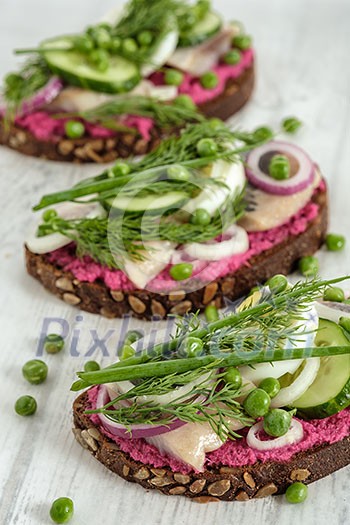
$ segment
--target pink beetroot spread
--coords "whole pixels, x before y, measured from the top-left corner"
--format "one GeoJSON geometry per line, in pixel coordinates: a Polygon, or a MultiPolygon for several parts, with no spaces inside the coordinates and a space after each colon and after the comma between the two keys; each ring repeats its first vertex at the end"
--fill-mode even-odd
{"type": "MultiPolygon", "coordinates": [[[[204,89],[201,85],[199,79],[188,74],[185,75],[183,82],[179,88],[179,93],[190,95],[196,104],[201,104],[219,96],[224,91],[227,80],[237,78],[248,68],[252,65],[254,58],[253,50],[250,49],[242,53],[241,61],[236,65],[219,64],[212,69],[218,76],[219,81],[217,86],[213,89],[204,89]]],[[[47,111],[43,110],[39,110],[27,115],[16,119],[16,124],[32,133],[38,140],[45,141],[56,141],[65,136],[64,125],[68,118],[55,118],[47,111]]],[[[122,122],[127,126],[136,129],[141,136],[148,141],[150,138],[150,132],[153,126],[152,119],[136,116],[129,116],[122,122]]],[[[116,132],[98,125],[83,121],[85,125],[87,135],[92,138],[106,138],[115,136],[116,132]]],[[[164,85],[164,73],[156,72],[151,77],[152,82],[156,85],[164,85]]]]}
{"type": "MultiPolygon", "coordinates": [[[[195,264],[193,276],[205,283],[210,282],[235,271],[244,265],[249,265],[250,258],[263,252],[280,243],[290,236],[295,236],[302,233],[307,229],[308,225],[318,215],[318,207],[314,202],[310,202],[282,226],[262,232],[249,233],[250,249],[245,253],[225,258],[219,261],[195,264]]],[[[109,289],[114,290],[130,291],[135,289],[134,285],[122,271],[103,266],[86,256],[81,259],[76,258],[75,245],[71,244],[48,254],[46,260],[60,267],[65,271],[70,271],[79,281],[88,282],[103,281],[109,289]]],[[[168,267],[154,279],[147,285],[147,289],[156,292],[167,292],[179,286],[169,275],[168,267]]]]}
{"type": "MultiPolygon", "coordinates": [[[[317,446],[336,443],[350,435],[350,410],[346,409],[335,415],[324,419],[307,421],[300,420],[304,431],[303,440],[297,444],[270,451],[260,451],[250,448],[247,444],[245,437],[234,441],[228,441],[216,451],[206,454],[206,466],[220,466],[239,467],[253,464],[259,461],[264,463],[268,461],[287,462],[297,453],[308,450],[317,446]]],[[[99,426],[100,430],[113,441],[117,443],[121,450],[127,453],[135,460],[159,468],[169,466],[174,472],[189,473],[193,468],[167,455],[161,455],[157,448],[142,439],[128,439],[115,437],[102,427],[98,415],[92,415],[91,419],[94,424],[99,426]]],[[[88,391],[89,401],[92,409],[96,407],[96,402],[98,387],[94,387],[88,391]]]]}

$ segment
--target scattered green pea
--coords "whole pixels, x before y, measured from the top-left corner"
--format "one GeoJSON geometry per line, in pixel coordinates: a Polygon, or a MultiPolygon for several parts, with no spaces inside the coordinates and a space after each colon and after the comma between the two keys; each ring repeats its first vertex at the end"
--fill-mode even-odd
{"type": "Polygon", "coordinates": [[[209,120],[209,125],[211,129],[215,130],[220,129],[224,126],[225,126],[224,122],[219,118],[214,117],[209,120]]]}
{"type": "Polygon", "coordinates": [[[62,497],[55,500],[52,504],[50,511],[50,516],[53,522],[60,524],[69,522],[73,516],[74,512],[74,506],[73,502],[70,498],[66,497],[62,497]]]}
{"type": "Polygon", "coordinates": [[[52,209],[48,209],[44,211],[42,215],[42,218],[44,222],[49,222],[54,218],[58,215],[57,214],[56,210],[52,209]]]}
{"type": "Polygon", "coordinates": [[[64,340],[61,335],[55,334],[48,334],[45,339],[44,344],[45,351],[50,354],[55,354],[61,351],[64,347],[64,340]]]}
{"type": "Polygon", "coordinates": [[[237,390],[241,388],[242,384],[242,377],[240,371],[235,367],[230,367],[226,369],[226,371],[224,377],[223,377],[225,382],[230,384],[233,388],[237,389],[237,390]]]}
{"type": "Polygon", "coordinates": [[[218,310],[215,305],[208,305],[205,309],[204,314],[205,312],[205,317],[208,323],[214,322],[215,321],[219,319],[219,314],[218,310]]]}
{"type": "Polygon", "coordinates": [[[193,265],[189,263],[180,263],[171,267],[169,271],[170,275],[173,279],[177,281],[181,281],[191,277],[193,270],[193,265]]]}
{"type": "Polygon", "coordinates": [[[265,416],[263,422],[263,427],[265,432],[270,436],[275,437],[279,437],[285,435],[288,431],[290,427],[292,418],[292,413],[286,411],[282,409],[277,408],[269,411],[265,416]]]}
{"type": "Polygon", "coordinates": [[[218,76],[215,72],[211,71],[208,71],[201,76],[200,81],[201,84],[203,88],[208,89],[214,89],[218,84],[219,80],[218,76]]]}
{"type": "Polygon", "coordinates": [[[134,356],[136,352],[135,353],[135,349],[131,346],[126,344],[126,345],[123,346],[120,352],[119,359],[122,361],[129,358],[134,356]]]}
{"type": "Polygon", "coordinates": [[[90,53],[89,58],[91,64],[95,66],[100,72],[104,72],[108,70],[109,66],[109,55],[107,51],[103,49],[95,49],[90,53]]]}
{"type": "Polygon", "coordinates": [[[188,169],[183,166],[179,165],[171,165],[167,170],[167,174],[169,179],[180,181],[188,181],[190,177],[190,173],[188,169]]]}
{"type": "Polygon", "coordinates": [[[96,361],[90,360],[92,361],[87,361],[84,365],[84,371],[87,372],[91,372],[100,370],[100,366],[96,361]]]}
{"type": "Polygon", "coordinates": [[[153,40],[153,35],[151,31],[147,30],[143,30],[138,34],[137,39],[140,45],[142,46],[149,47],[153,40]]]}
{"type": "Polygon", "coordinates": [[[177,70],[173,69],[167,69],[164,75],[164,80],[167,85],[180,86],[183,81],[184,77],[183,73],[177,70]]]}
{"type": "Polygon", "coordinates": [[[239,50],[237,49],[233,49],[226,53],[226,54],[223,59],[226,64],[231,65],[235,65],[239,63],[241,59],[241,54],[239,50]]]}
{"type": "Polygon", "coordinates": [[[300,482],[295,482],[287,488],[285,495],[288,502],[294,504],[302,503],[306,500],[308,493],[308,487],[304,484],[300,482]]]}
{"type": "Polygon", "coordinates": [[[298,264],[299,270],[301,274],[307,277],[314,277],[318,274],[319,270],[319,263],[317,258],[313,256],[305,256],[300,259],[298,264]]]}
{"type": "Polygon", "coordinates": [[[191,223],[197,225],[205,226],[210,224],[211,220],[211,217],[209,213],[203,208],[199,208],[194,211],[194,212],[191,217],[191,223]]]}
{"type": "Polygon", "coordinates": [[[81,138],[85,133],[85,128],[84,124],[78,121],[76,121],[70,120],[65,123],[65,133],[68,138],[75,139],[81,138]]]}
{"type": "Polygon", "coordinates": [[[110,49],[111,45],[112,39],[110,32],[105,28],[100,26],[96,32],[95,39],[97,46],[102,49],[110,49]]]}
{"type": "Polygon", "coordinates": [[[174,99],[173,104],[184,108],[190,110],[194,110],[198,107],[196,105],[190,96],[185,94],[180,94],[174,99]]]}
{"type": "Polygon", "coordinates": [[[267,126],[263,126],[256,128],[253,133],[253,135],[254,141],[259,142],[264,142],[270,140],[272,140],[274,136],[272,129],[267,126]]]}
{"type": "Polygon", "coordinates": [[[142,332],[135,330],[131,330],[128,332],[127,333],[123,344],[130,345],[143,338],[143,336],[144,336],[142,332]]]}
{"type": "Polygon", "coordinates": [[[339,302],[343,302],[345,299],[345,295],[343,289],[342,289],[338,287],[328,287],[324,292],[323,299],[326,301],[339,302]]]}
{"type": "Polygon", "coordinates": [[[91,37],[87,35],[78,35],[74,40],[74,48],[78,51],[85,54],[90,53],[94,48],[94,43],[91,37]]]}
{"type": "Polygon", "coordinates": [[[27,395],[24,395],[17,399],[16,403],[15,404],[15,410],[18,415],[23,416],[28,416],[32,415],[36,412],[37,408],[37,404],[35,399],[31,396],[27,395]]]}
{"type": "Polygon", "coordinates": [[[138,46],[136,40],[132,38],[125,38],[122,42],[122,49],[125,53],[131,55],[138,51],[138,46]]]}
{"type": "Polygon", "coordinates": [[[217,152],[218,148],[217,144],[213,139],[209,138],[201,138],[197,144],[197,151],[200,157],[209,157],[215,155],[217,152]]]}
{"type": "Polygon", "coordinates": [[[271,292],[276,293],[276,294],[285,291],[288,286],[288,282],[287,278],[283,275],[282,274],[278,274],[270,278],[266,283],[266,285],[270,287],[271,292]]]}
{"type": "Polygon", "coordinates": [[[293,134],[297,132],[302,125],[302,122],[298,119],[294,117],[288,117],[282,121],[282,128],[286,133],[293,134]]]}
{"type": "Polygon", "coordinates": [[[36,358],[25,363],[22,368],[22,373],[24,377],[29,383],[34,384],[39,384],[45,381],[47,377],[48,372],[48,368],[45,362],[36,358]]]}
{"type": "Polygon", "coordinates": [[[252,38],[251,36],[246,34],[241,34],[243,35],[236,35],[233,39],[232,44],[239,49],[243,51],[248,49],[251,47],[252,43],[252,38]]]}
{"type": "Polygon", "coordinates": [[[329,233],[326,237],[326,245],[328,250],[333,251],[338,251],[342,250],[345,246],[346,242],[345,237],[342,235],[329,233]]]}
{"type": "Polygon", "coordinates": [[[271,177],[277,180],[287,180],[290,176],[290,163],[288,158],[284,155],[274,155],[271,159],[269,165],[269,173],[271,177]]]}
{"type": "Polygon", "coordinates": [[[339,320],[339,324],[344,330],[350,334],[350,317],[346,317],[342,316],[339,320]]]}
{"type": "Polygon", "coordinates": [[[270,406],[271,399],[269,395],[263,389],[257,388],[250,392],[242,404],[247,414],[255,419],[259,417],[263,417],[268,413],[270,406]]]}
{"type": "Polygon", "coordinates": [[[186,356],[189,357],[195,357],[201,354],[203,349],[203,343],[201,339],[194,337],[189,336],[185,339],[181,346],[180,352],[186,356]]]}
{"type": "Polygon", "coordinates": [[[119,37],[113,37],[110,44],[110,52],[113,53],[118,53],[120,50],[122,46],[122,39],[119,37]]]}
{"type": "Polygon", "coordinates": [[[271,399],[275,397],[279,392],[281,387],[279,382],[278,379],[271,377],[262,380],[259,385],[259,388],[263,390],[269,395],[271,399]]]}
{"type": "Polygon", "coordinates": [[[111,172],[112,172],[114,176],[125,176],[129,174],[131,170],[130,165],[125,162],[118,162],[111,168],[111,172]]]}

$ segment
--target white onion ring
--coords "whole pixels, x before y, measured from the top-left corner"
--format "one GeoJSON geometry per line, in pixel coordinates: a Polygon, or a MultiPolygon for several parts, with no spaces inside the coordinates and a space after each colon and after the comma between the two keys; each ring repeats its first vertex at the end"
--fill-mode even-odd
{"type": "MultiPolygon", "coordinates": [[[[98,413],[99,418],[104,428],[109,432],[115,436],[128,439],[145,438],[166,433],[176,429],[186,424],[186,422],[177,419],[168,425],[160,425],[142,424],[130,425],[130,431],[124,426],[114,421],[104,414],[98,413]]],[[[97,409],[101,408],[110,401],[108,391],[105,385],[100,385],[96,403],[96,407],[97,409]]]]}
{"type": "Polygon", "coordinates": [[[315,166],[311,159],[302,149],[295,145],[281,141],[272,141],[255,149],[248,154],[246,174],[250,183],[260,189],[268,193],[280,195],[290,195],[299,192],[309,186],[313,181],[316,173],[315,166]],[[259,161],[263,155],[275,151],[282,154],[286,153],[296,158],[299,164],[299,170],[295,175],[285,180],[276,180],[261,170],[259,166],[259,161]]]}
{"type": "Polygon", "coordinates": [[[271,401],[271,408],[283,407],[291,404],[302,395],[303,395],[316,378],[320,365],[320,357],[315,357],[313,358],[308,358],[303,369],[297,378],[287,387],[281,389],[277,395],[271,401]]]}
{"type": "Polygon", "coordinates": [[[213,241],[205,243],[192,243],[185,245],[183,249],[192,259],[211,261],[219,261],[227,257],[238,254],[245,253],[249,248],[249,240],[247,232],[242,228],[236,225],[233,225],[222,235],[229,236],[229,239],[217,242],[213,241]]]}
{"type": "Polygon", "coordinates": [[[268,451],[299,443],[303,439],[304,433],[301,423],[293,418],[291,422],[290,428],[286,434],[282,436],[269,440],[265,440],[263,441],[258,438],[257,435],[263,428],[263,421],[260,421],[251,427],[247,435],[246,439],[248,446],[257,450],[262,451],[268,451]]]}
{"type": "MultiPolygon", "coordinates": [[[[59,77],[55,76],[50,78],[48,82],[41,88],[30,98],[24,101],[21,106],[17,116],[21,117],[27,115],[49,103],[58,96],[63,87],[63,82],[59,77]]],[[[6,105],[2,104],[0,106],[0,116],[4,116],[6,112],[6,105]]]]}
{"type": "Polygon", "coordinates": [[[344,316],[346,317],[350,317],[350,305],[345,303],[334,302],[326,301],[317,301],[315,304],[319,317],[333,322],[338,323],[340,318],[344,316]]]}

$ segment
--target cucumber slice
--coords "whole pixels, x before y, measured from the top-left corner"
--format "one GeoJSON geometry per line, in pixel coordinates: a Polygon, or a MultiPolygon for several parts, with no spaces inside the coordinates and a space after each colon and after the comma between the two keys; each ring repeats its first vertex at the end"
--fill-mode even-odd
{"type": "MultiPolygon", "coordinates": [[[[315,380],[306,392],[297,400],[293,403],[293,407],[298,408],[298,414],[307,419],[321,419],[337,413],[349,406],[350,406],[350,354],[340,356],[321,358],[321,363],[319,371],[315,380]]],[[[319,324],[319,331],[316,337],[315,342],[317,346],[323,346],[350,345],[349,341],[345,336],[341,328],[335,323],[331,321],[320,319],[319,324]]]]}
{"type": "Polygon", "coordinates": [[[52,49],[57,49],[57,51],[46,51],[43,55],[51,71],[59,76],[70,84],[99,92],[114,93],[128,92],[132,89],[139,83],[141,78],[139,68],[133,63],[119,56],[111,56],[108,70],[104,72],[100,72],[89,63],[86,56],[76,51],[68,50],[72,45],[73,37],[68,36],[63,38],[53,39],[45,41],[41,46],[45,51],[45,48],[52,49]]]}
{"type": "Polygon", "coordinates": [[[110,198],[106,200],[107,203],[111,208],[121,210],[127,212],[137,212],[158,213],[164,210],[165,211],[172,208],[178,207],[180,208],[183,204],[189,198],[187,194],[183,192],[177,192],[173,191],[161,196],[157,195],[148,195],[144,197],[136,197],[118,196],[114,198],[110,198]]]}
{"type": "Polygon", "coordinates": [[[208,39],[212,37],[219,32],[222,26],[222,21],[221,17],[217,14],[213,12],[208,12],[203,19],[198,22],[192,29],[187,32],[180,35],[178,45],[180,47],[189,47],[197,45],[208,39]]]}

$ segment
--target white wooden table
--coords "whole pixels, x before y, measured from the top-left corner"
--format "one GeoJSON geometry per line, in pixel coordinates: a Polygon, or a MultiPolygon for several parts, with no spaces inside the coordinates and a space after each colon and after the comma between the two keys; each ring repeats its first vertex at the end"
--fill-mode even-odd
{"type": "MultiPolygon", "coordinates": [[[[91,341],[90,330],[96,330],[100,338],[109,330],[115,330],[109,341],[110,355],[114,354],[121,322],[103,319],[84,313],[82,322],[75,319],[79,311],[64,304],[47,293],[25,273],[23,262],[23,239],[32,218],[30,209],[42,193],[67,187],[80,178],[98,172],[97,166],[78,167],[28,158],[0,147],[1,197],[1,243],[0,247],[1,281],[0,421],[0,523],[6,525],[36,525],[49,523],[48,512],[52,500],[61,496],[71,496],[77,509],[71,525],[170,525],[223,525],[256,523],[286,525],[294,523],[346,525],[350,523],[350,506],[349,497],[350,469],[345,469],[310,487],[310,498],[301,506],[290,506],[280,497],[246,503],[224,503],[201,506],[181,498],[168,498],[127,483],[110,473],[76,443],[70,430],[73,395],[69,390],[75,371],[81,368],[91,341]],[[62,355],[48,356],[49,376],[45,384],[34,387],[25,382],[21,375],[21,365],[36,355],[37,343],[45,317],[65,319],[69,325],[68,345],[62,355]],[[12,408],[17,397],[26,393],[34,395],[38,402],[38,411],[34,418],[19,418],[12,408]],[[78,345],[79,356],[70,356],[70,343],[75,331],[80,334],[78,345]]],[[[217,7],[230,18],[243,20],[254,36],[258,55],[258,82],[253,101],[234,121],[248,127],[264,123],[276,125],[283,116],[296,114],[306,123],[297,140],[317,159],[330,183],[331,207],[331,230],[347,235],[350,228],[349,207],[350,179],[350,99],[349,34],[350,4],[348,0],[272,0],[265,2],[258,0],[217,1],[217,7]]],[[[14,67],[13,48],[35,45],[41,38],[80,29],[117,3],[112,0],[98,3],[91,0],[63,0],[52,2],[41,0],[0,0],[0,75],[14,67]]],[[[321,272],[324,278],[344,274],[350,271],[350,235],[346,251],[339,254],[320,252],[321,272]]],[[[91,357],[107,364],[111,360],[97,352],[91,357]]]]}

